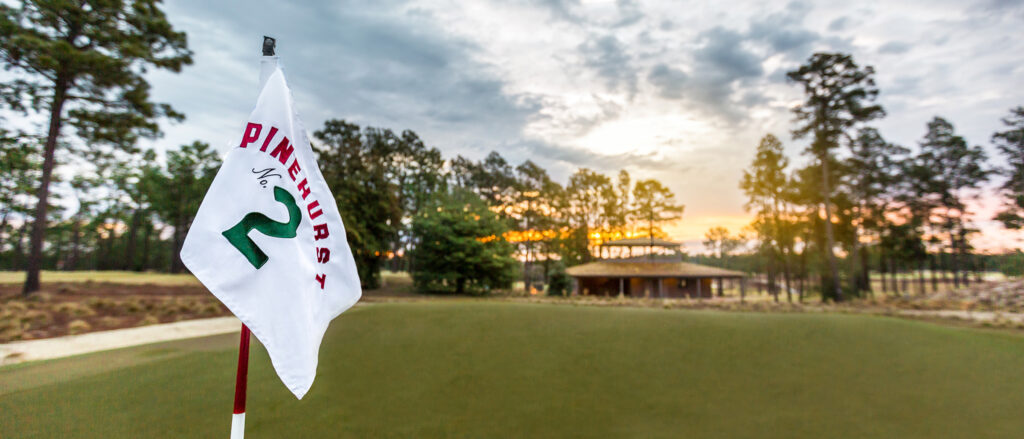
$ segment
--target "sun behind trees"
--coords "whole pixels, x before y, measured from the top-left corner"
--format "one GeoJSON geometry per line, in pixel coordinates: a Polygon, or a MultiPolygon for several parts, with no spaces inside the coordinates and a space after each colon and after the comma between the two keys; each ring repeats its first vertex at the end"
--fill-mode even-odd
{"type": "Polygon", "coordinates": [[[661,226],[679,218],[683,208],[675,202],[674,194],[657,180],[632,181],[627,171],[621,171],[616,180],[583,167],[570,176],[566,187],[553,180],[543,168],[528,160],[514,167],[495,151],[478,162],[460,156],[444,161],[438,149],[426,147],[416,134],[408,130],[399,135],[388,129],[363,127],[341,120],[329,120],[315,135],[314,145],[323,174],[335,192],[365,289],[379,287],[381,269],[409,270],[422,290],[460,292],[507,287],[507,265],[492,266],[495,277],[480,277],[481,254],[516,265],[513,254],[522,262],[521,278],[526,292],[535,294],[553,279],[564,280],[564,267],[591,261],[595,245],[605,240],[641,236],[664,236],[661,226]],[[466,200],[467,195],[477,198],[495,218],[480,213],[477,203],[466,200]],[[437,213],[461,205],[467,215],[437,213]],[[462,261],[444,269],[438,263],[454,258],[462,261]],[[438,239],[443,228],[458,239],[438,239]],[[478,225],[466,217],[480,217],[478,225]],[[442,254],[435,242],[444,242],[442,254]]]}

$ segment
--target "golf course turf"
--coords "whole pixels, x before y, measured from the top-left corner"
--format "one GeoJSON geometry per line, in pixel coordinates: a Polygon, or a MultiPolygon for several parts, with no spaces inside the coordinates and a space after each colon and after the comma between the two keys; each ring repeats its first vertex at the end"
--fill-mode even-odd
{"type": "MultiPolygon", "coordinates": [[[[254,342],[249,376],[247,438],[391,437],[540,438],[552,437],[723,438],[945,438],[1024,437],[1024,337],[881,317],[828,314],[770,314],[516,304],[474,301],[373,304],[355,308],[334,321],[321,347],[318,379],[305,399],[296,401],[274,374],[265,351],[254,342]]],[[[235,335],[140,347],[61,360],[0,368],[0,438],[161,438],[228,437],[236,358],[235,335]]]]}

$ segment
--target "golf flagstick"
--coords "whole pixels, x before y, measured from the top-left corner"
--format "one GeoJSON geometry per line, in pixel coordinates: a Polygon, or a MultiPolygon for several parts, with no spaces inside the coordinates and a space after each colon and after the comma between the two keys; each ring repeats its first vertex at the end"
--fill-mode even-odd
{"type": "Polygon", "coordinates": [[[244,439],[245,409],[249,352],[250,331],[248,327],[243,324],[241,330],[237,371],[236,378],[236,386],[234,400],[234,406],[231,425],[230,439],[244,439]]]}
{"type": "MultiPolygon", "coordinates": [[[[245,411],[250,334],[249,328],[243,323],[240,336],[238,364],[236,375],[236,384],[233,413],[232,417],[230,439],[244,439],[245,411]]],[[[264,59],[261,63],[261,71],[258,88],[262,89],[266,81],[277,65],[275,53],[276,39],[264,35],[262,50],[264,59]]]]}

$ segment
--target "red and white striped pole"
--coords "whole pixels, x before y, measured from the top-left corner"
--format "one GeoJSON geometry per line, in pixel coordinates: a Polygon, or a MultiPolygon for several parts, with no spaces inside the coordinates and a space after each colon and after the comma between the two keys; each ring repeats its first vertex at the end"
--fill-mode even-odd
{"type": "Polygon", "coordinates": [[[243,324],[241,330],[235,392],[233,413],[232,417],[230,439],[244,439],[245,409],[249,352],[250,331],[248,327],[243,324]]]}

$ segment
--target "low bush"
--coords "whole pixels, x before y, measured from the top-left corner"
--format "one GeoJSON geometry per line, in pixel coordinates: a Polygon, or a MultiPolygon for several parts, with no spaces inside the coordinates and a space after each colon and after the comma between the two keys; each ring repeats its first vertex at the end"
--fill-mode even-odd
{"type": "Polygon", "coordinates": [[[22,336],[24,327],[20,321],[12,316],[8,316],[0,318],[0,341],[19,340],[22,336]]]}
{"type": "Polygon", "coordinates": [[[68,323],[68,332],[71,334],[80,334],[88,331],[92,329],[91,325],[87,322],[83,320],[74,320],[68,323]]]}
{"type": "Polygon", "coordinates": [[[86,304],[95,309],[110,309],[115,307],[117,303],[110,299],[98,297],[91,297],[85,301],[86,304]]]}
{"type": "Polygon", "coordinates": [[[18,313],[26,311],[29,307],[24,302],[16,301],[10,301],[3,304],[3,309],[8,312],[13,313],[18,313]]]}
{"type": "Polygon", "coordinates": [[[40,310],[28,310],[20,314],[20,321],[26,324],[36,326],[41,326],[49,324],[53,322],[53,316],[48,312],[40,310]]]}
{"type": "Polygon", "coordinates": [[[107,328],[117,328],[124,325],[122,324],[128,319],[124,317],[107,316],[100,318],[98,322],[100,326],[107,328]]]}
{"type": "Polygon", "coordinates": [[[216,302],[210,301],[203,305],[200,309],[200,313],[203,315],[208,315],[212,316],[221,314],[222,310],[220,305],[216,302]]]}
{"type": "Polygon", "coordinates": [[[90,306],[84,303],[76,302],[62,302],[55,305],[53,308],[54,312],[64,313],[74,317],[82,317],[95,315],[96,313],[90,306]]]}

